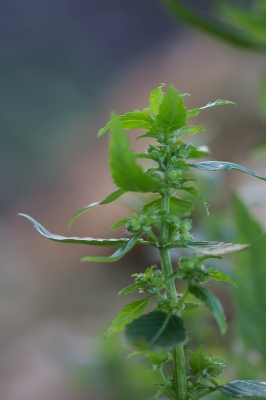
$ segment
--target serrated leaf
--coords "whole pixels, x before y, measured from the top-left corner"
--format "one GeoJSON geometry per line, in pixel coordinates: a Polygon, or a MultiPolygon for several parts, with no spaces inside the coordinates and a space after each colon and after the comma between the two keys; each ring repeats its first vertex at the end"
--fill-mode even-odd
{"type": "Polygon", "coordinates": [[[169,134],[182,127],[186,124],[187,116],[187,111],[184,105],[182,95],[181,97],[179,93],[174,87],[170,86],[167,91],[159,107],[159,111],[154,121],[154,123],[147,135],[153,137],[162,134],[169,134]]]}
{"type": "Polygon", "coordinates": [[[96,206],[102,205],[110,203],[114,201],[123,195],[123,194],[127,192],[119,188],[116,189],[116,190],[109,195],[103,200],[99,202],[95,202],[88,205],[81,209],[72,216],[68,223],[68,229],[69,229],[75,219],[83,213],[92,208],[96,206]]]}
{"type": "Polygon", "coordinates": [[[118,239],[105,239],[85,237],[84,238],[74,237],[66,237],[59,235],[51,233],[40,224],[36,220],[29,216],[21,213],[17,214],[24,217],[29,220],[35,229],[43,236],[53,241],[65,243],[74,243],[90,245],[97,246],[116,246],[127,245],[130,239],[126,238],[118,239]]]}
{"type": "Polygon", "coordinates": [[[149,100],[150,104],[150,108],[153,115],[155,116],[157,115],[159,111],[159,107],[164,97],[164,94],[161,88],[165,85],[164,84],[160,84],[158,88],[155,89],[151,92],[149,100]]]}
{"type": "Polygon", "coordinates": [[[151,348],[170,348],[184,342],[186,339],[186,332],[184,328],[182,319],[178,316],[172,316],[162,311],[155,311],[142,316],[132,322],[126,326],[125,333],[126,340],[132,345],[140,349],[151,348]]]}
{"type": "Polygon", "coordinates": [[[218,281],[222,281],[230,283],[233,285],[237,288],[237,287],[236,283],[232,280],[230,276],[226,274],[222,271],[218,269],[214,268],[209,268],[208,270],[209,276],[210,278],[215,280],[218,281]]]}
{"type": "Polygon", "coordinates": [[[121,124],[117,118],[113,115],[112,122],[112,128],[110,138],[110,145],[109,149],[110,161],[110,167],[115,184],[123,190],[128,191],[133,191],[146,193],[156,191],[161,188],[160,184],[142,170],[141,166],[136,163],[135,156],[129,145],[128,139],[126,134],[122,128],[121,124]]]}
{"type": "Polygon", "coordinates": [[[146,298],[147,299],[133,301],[125,306],[119,313],[117,317],[113,320],[111,325],[104,335],[105,340],[106,339],[112,334],[121,330],[134,319],[139,317],[140,315],[144,313],[149,303],[150,299],[150,297],[146,298]]]}
{"type": "MultiPolygon", "coordinates": [[[[188,200],[184,200],[174,196],[171,196],[170,199],[170,211],[169,209],[170,214],[174,215],[177,217],[181,218],[186,217],[190,215],[194,208],[194,204],[193,202],[188,200]]],[[[161,197],[158,197],[143,207],[143,212],[145,213],[150,209],[148,208],[154,207],[155,210],[159,210],[161,207],[161,197]]]]}
{"type": "Polygon", "coordinates": [[[202,372],[206,367],[207,369],[208,364],[207,360],[203,352],[203,347],[201,344],[193,353],[189,361],[189,364],[191,368],[195,374],[198,373],[202,372]]]}
{"type": "Polygon", "coordinates": [[[214,389],[219,391],[225,395],[229,397],[233,397],[237,398],[242,397],[266,397],[266,382],[255,380],[236,380],[238,381],[231,382],[224,385],[221,385],[214,388],[214,389]]]}
{"type": "Polygon", "coordinates": [[[250,246],[250,244],[236,244],[220,242],[215,242],[204,241],[200,242],[186,242],[185,247],[189,248],[192,250],[197,251],[203,254],[214,255],[221,255],[228,254],[228,253],[240,251],[250,246]]]}
{"type": "Polygon", "coordinates": [[[183,187],[182,190],[184,190],[196,197],[202,202],[205,208],[207,215],[209,215],[209,209],[208,211],[209,205],[205,200],[200,194],[198,190],[196,188],[192,187],[183,187]]]}
{"type": "Polygon", "coordinates": [[[192,164],[188,164],[192,167],[203,170],[212,171],[216,171],[221,170],[228,171],[232,169],[234,169],[248,174],[260,179],[265,180],[266,180],[266,177],[256,173],[244,167],[234,163],[229,162],[211,161],[207,161],[205,162],[201,162],[192,164]]]}
{"type": "Polygon", "coordinates": [[[90,256],[85,257],[80,261],[93,262],[112,262],[116,261],[120,259],[128,252],[133,248],[142,234],[141,232],[140,232],[131,237],[127,242],[114,253],[110,256],[109,257],[95,256],[90,256]]]}
{"type": "Polygon", "coordinates": [[[126,224],[130,219],[131,218],[126,218],[119,220],[115,223],[108,229],[113,230],[117,228],[126,224]]]}
{"type": "Polygon", "coordinates": [[[231,104],[235,105],[235,103],[231,101],[225,100],[221,100],[219,99],[214,102],[210,102],[206,105],[202,107],[197,108],[188,111],[188,118],[195,116],[199,114],[201,110],[209,108],[216,106],[222,105],[231,104]]]}
{"type": "Polygon", "coordinates": [[[149,362],[153,365],[159,365],[166,362],[169,358],[169,353],[166,351],[151,351],[149,355],[149,362]]]}
{"type": "Polygon", "coordinates": [[[205,130],[202,126],[198,126],[190,125],[192,126],[185,127],[178,130],[177,135],[179,137],[180,137],[185,134],[193,135],[201,131],[205,131],[205,130]]]}
{"type": "Polygon", "coordinates": [[[118,117],[120,122],[121,122],[122,127],[127,130],[134,129],[141,129],[148,130],[150,129],[153,122],[153,120],[147,111],[143,111],[135,110],[133,112],[129,112],[125,114],[118,117]]]}
{"type": "Polygon", "coordinates": [[[216,320],[219,326],[220,330],[222,334],[225,334],[227,327],[226,318],[221,304],[217,298],[209,291],[203,287],[199,286],[189,286],[189,290],[191,294],[192,294],[198,299],[205,303],[205,304],[209,309],[212,313],[216,320]]]}
{"type": "Polygon", "coordinates": [[[142,287],[146,285],[142,282],[138,282],[133,284],[132,284],[124,288],[120,291],[119,292],[117,296],[120,297],[123,295],[131,293],[141,288],[142,287]]]}

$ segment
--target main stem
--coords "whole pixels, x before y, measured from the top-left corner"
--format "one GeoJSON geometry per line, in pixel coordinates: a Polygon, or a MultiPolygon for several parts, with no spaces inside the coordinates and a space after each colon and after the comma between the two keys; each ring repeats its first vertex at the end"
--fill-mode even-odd
{"type": "MultiPolygon", "coordinates": [[[[171,260],[170,251],[167,245],[169,238],[169,229],[167,221],[162,221],[161,232],[161,241],[162,245],[160,251],[160,257],[162,270],[165,278],[165,284],[167,291],[167,298],[177,300],[177,294],[174,281],[170,279],[168,279],[173,272],[171,260]]],[[[174,389],[176,396],[176,400],[187,400],[187,382],[186,375],[185,360],[184,349],[182,345],[180,345],[173,349],[173,373],[174,389]]],[[[170,199],[170,195],[165,193],[162,197],[162,211],[169,213],[170,199]]]]}

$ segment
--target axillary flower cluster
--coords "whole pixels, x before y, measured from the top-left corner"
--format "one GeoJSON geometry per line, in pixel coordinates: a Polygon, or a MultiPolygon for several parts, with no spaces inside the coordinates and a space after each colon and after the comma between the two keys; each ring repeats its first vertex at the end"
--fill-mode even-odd
{"type": "Polygon", "coordinates": [[[223,254],[244,249],[250,245],[202,241],[195,241],[191,233],[192,220],[188,219],[194,208],[194,202],[187,197],[196,198],[202,202],[208,215],[209,206],[196,187],[199,181],[189,175],[191,168],[211,171],[236,169],[266,181],[266,178],[234,163],[217,161],[196,162],[198,158],[209,155],[207,146],[197,147],[180,140],[183,135],[193,135],[204,130],[201,126],[187,125],[187,121],[206,108],[233,103],[225,100],[218,100],[203,107],[187,110],[184,104],[184,97],[171,85],[164,94],[162,89],[164,85],[160,85],[150,93],[148,108],[131,112],[118,116],[113,114],[110,122],[98,132],[99,137],[110,129],[110,140],[109,153],[111,174],[117,189],[103,200],[89,205],[78,211],[69,222],[69,227],[75,218],[91,208],[113,202],[127,192],[149,193],[147,204],[143,205],[141,214],[134,213],[129,217],[115,222],[110,229],[124,226],[130,236],[119,239],[108,239],[65,237],[52,234],[31,217],[23,214],[33,225],[40,234],[51,240],[66,243],[79,243],[97,246],[118,246],[117,250],[109,257],[84,257],[81,261],[98,262],[116,262],[137,245],[154,247],[160,254],[160,266],[152,265],[144,271],[133,274],[134,282],[120,291],[117,296],[126,295],[136,291],[140,293],[141,299],[132,301],[123,308],[105,333],[105,337],[124,329],[126,341],[137,350],[132,354],[143,354],[148,359],[159,376],[158,389],[155,397],[163,394],[173,400],[197,400],[217,390],[230,397],[255,396],[266,397],[266,383],[258,381],[236,381],[220,386],[215,380],[228,368],[224,360],[217,356],[210,357],[204,354],[202,344],[193,351],[186,349],[185,357],[184,344],[187,348],[188,337],[183,318],[187,309],[203,304],[210,310],[217,322],[221,333],[225,334],[227,326],[224,311],[220,302],[206,286],[210,280],[223,281],[235,285],[232,279],[220,269],[204,267],[204,260],[214,258],[222,258],[223,254]],[[145,133],[136,139],[150,138],[152,142],[144,152],[136,153],[131,149],[125,130],[144,129],[145,133]],[[170,250],[176,248],[185,248],[188,255],[182,255],[173,269],[170,250]],[[145,172],[136,159],[148,159],[151,165],[145,172]],[[165,363],[172,363],[172,373],[165,375],[165,363]],[[179,196],[183,193],[187,193],[185,199],[179,196]],[[156,305],[151,299],[157,300],[156,305]]]}

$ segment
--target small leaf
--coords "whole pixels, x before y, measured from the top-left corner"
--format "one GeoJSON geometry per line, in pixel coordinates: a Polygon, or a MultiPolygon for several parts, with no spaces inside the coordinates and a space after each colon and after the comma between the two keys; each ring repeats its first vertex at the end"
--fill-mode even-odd
{"type": "Polygon", "coordinates": [[[187,111],[184,105],[182,96],[180,96],[179,92],[170,85],[161,103],[159,108],[159,112],[155,118],[154,123],[152,127],[147,135],[151,136],[153,137],[157,135],[171,133],[178,129],[182,127],[186,124],[187,116],[187,111]]]}
{"type": "Polygon", "coordinates": [[[204,256],[198,257],[196,260],[195,265],[200,265],[204,260],[212,258],[221,259],[222,259],[222,256],[210,255],[206,255],[204,256]]]}
{"type": "Polygon", "coordinates": [[[166,351],[151,351],[149,355],[149,360],[150,364],[155,365],[159,365],[168,361],[169,357],[169,353],[166,351]]]}
{"type": "Polygon", "coordinates": [[[115,246],[128,245],[130,239],[126,238],[118,239],[105,239],[85,237],[86,238],[70,237],[66,237],[51,233],[47,230],[33,218],[25,214],[20,213],[19,215],[24,217],[29,220],[35,229],[43,236],[53,241],[65,243],[74,243],[90,245],[97,246],[115,246]]]}
{"type": "Polygon", "coordinates": [[[240,251],[250,246],[249,244],[236,244],[220,242],[215,242],[204,241],[200,242],[186,242],[185,247],[192,249],[190,250],[198,251],[203,254],[214,255],[221,255],[228,254],[228,253],[240,251]]]}
{"type": "Polygon", "coordinates": [[[210,278],[215,280],[218,281],[222,281],[230,283],[236,287],[237,287],[235,282],[226,274],[220,270],[215,268],[209,268],[208,270],[209,276],[210,278]]]}
{"type": "Polygon", "coordinates": [[[191,110],[188,111],[188,118],[195,116],[199,114],[201,110],[208,108],[210,108],[216,106],[222,105],[231,104],[235,105],[235,103],[231,101],[225,100],[217,100],[214,102],[210,102],[206,105],[202,107],[191,110]]]}
{"type": "Polygon", "coordinates": [[[197,133],[205,130],[202,126],[198,126],[190,125],[192,126],[185,127],[178,130],[177,135],[179,137],[180,137],[185,134],[193,135],[197,133]]]}
{"type": "Polygon", "coordinates": [[[108,229],[113,230],[117,228],[126,224],[130,219],[131,218],[126,218],[119,220],[115,223],[108,229]]]}
{"type": "Polygon", "coordinates": [[[77,217],[91,208],[100,205],[102,205],[110,203],[114,201],[120,197],[126,192],[118,187],[116,190],[109,195],[103,200],[99,202],[94,202],[83,208],[74,214],[71,218],[68,223],[68,229],[69,229],[73,222],[77,217]]]}
{"type": "Polygon", "coordinates": [[[132,284],[126,287],[120,291],[119,292],[117,296],[120,297],[123,295],[131,293],[145,286],[146,285],[142,282],[139,282],[132,284]]]}
{"type": "Polygon", "coordinates": [[[165,85],[164,84],[160,84],[158,88],[155,89],[151,92],[149,100],[150,104],[150,108],[153,115],[155,116],[157,115],[159,111],[159,107],[164,97],[164,94],[161,88],[165,85]]]}
{"type": "Polygon", "coordinates": [[[167,397],[169,397],[171,399],[175,398],[171,396],[168,396],[166,393],[170,391],[171,393],[173,390],[174,389],[170,386],[164,386],[159,389],[157,391],[155,395],[155,398],[157,398],[161,395],[165,393],[167,397]]]}
{"type": "Polygon", "coordinates": [[[206,156],[210,154],[210,151],[208,147],[204,145],[198,147],[198,148],[194,146],[190,145],[190,152],[188,156],[188,158],[198,158],[206,156]]]}
{"type": "Polygon", "coordinates": [[[118,117],[120,122],[121,122],[122,127],[127,130],[134,129],[141,129],[148,130],[150,129],[152,124],[153,124],[153,120],[149,114],[148,112],[144,111],[134,110],[133,112],[129,112],[123,115],[118,117]]]}
{"type": "Polygon", "coordinates": [[[209,308],[216,320],[219,326],[220,330],[222,334],[225,334],[227,327],[226,318],[221,304],[219,301],[211,292],[204,288],[200,286],[189,286],[189,289],[190,293],[200,300],[205,303],[205,305],[209,308]]]}
{"type": "Polygon", "coordinates": [[[104,336],[105,340],[106,339],[112,334],[121,330],[134,319],[139,317],[146,309],[149,303],[150,299],[150,297],[146,298],[148,299],[133,301],[125,306],[119,313],[117,317],[113,320],[111,326],[106,332],[104,336]]]}
{"type": "Polygon", "coordinates": [[[118,119],[113,115],[112,122],[112,128],[110,138],[110,145],[109,149],[110,159],[110,167],[115,184],[122,189],[126,191],[144,192],[145,193],[159,190],[161,187],[159,183],[143,172],[142,168],[135,162],[135,155],[129,146],[128,139],[125,132],[124,132],[118,119]]]}
{"type": "Polygon", "coordinates": [[[131,237],[127,242],[114,253],[110,256],[109,257],[95,256],[90,256],[85,257],[80,261],[95,262],[112,262],[116,261],[120,259],[128,252],[134,247],[142,233],[143,232],[140,232],[131,237]]]}
{"type": "Polygon", "coordinates": [[[125,335],[126,338],[129,343],[134,346],[141,349],[152,348],[169,348],[184,342],[186,339],[185,329],[184,328],[182,319],[178,316],[172,316],[162,311],[154,311],[140,317],[126,326],[125,335]]]}
{"type": "Polygon", "coordinates": [[[214,171],[223,170],[227,171],[233,169],[243,172],[263,180],[266,180],[266,177],[256,173],[244,167],[234,163],[228,162],[212,161],[209,161],[205,162],[201,162],[192,164],[188,164],[192,167],[199,169],[210,171],[214,171]]]}
{"type": "Polygon", "coordinates": [[[235,398],[244,397],[254,397],[252,396],[261,397],[266,397],[266,382],[255,380],[238,380],[233,382],[218,386],[214,388],[214,389],[219,391],[225,395],[229,397],[237,397],[235,398]]]}
{"type": "Polygon", "coordinates": [[[209,215],[209,209],[208,211],[209,205],[205,200],[200,194],[196,188],[192,187],[183,187],[182,190],[184,190],[188,192],[198,198],[203,204],[205,208],[207,215],[209,215]]]}
{"type": "Polygon", "coordinates": [[[189,364],[191,368],[195,374],[202,372],[206,367],[207,369],[208,364],[207,360],[203,352],[203,347],[201,344],[193,353],[189,361],[189,364]]]}
{"type": "MultiPolygon", "coordinates": [[[[186,217],[190,215],[194,208],[194,204],[193,202],[188,200],[184,200],[174,196],[171,196],[170,199],[170,211],[169,209],[170,214],[174,215],[177,217],[181,218],[186,217]]],[[[159,210],[161,207],[161,197],[158,197],[151,202],[147,204],[143,207],[143,212],[145,213],[150,209],[148,208],[154,207],[154,210],[159,210]]]]}

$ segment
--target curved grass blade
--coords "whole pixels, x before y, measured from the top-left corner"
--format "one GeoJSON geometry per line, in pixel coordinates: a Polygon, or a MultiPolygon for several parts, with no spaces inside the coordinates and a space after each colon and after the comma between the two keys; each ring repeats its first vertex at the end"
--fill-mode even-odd
{"type": "Polygon", "coordinates": [[[133,236],[121,247],[114,253],[110,256],[109,257],[93,256],[89,256],[85,257],[80,261],[95,262],[113,262],[118,260],[122,258],[125,254],[131,250],[138,241],[140,237],[143,233],[141,232],[133,236]]]}
{"type": "Polygon", "coordinates": [[[202,162],[191,164],[188,165],[190,166],[198,169],[210,171],[215,171],[222,170],[227,171],[233,169],[246,173],[260,179],[265,180],[266,180],[266,177],[262,175],[256,173],[244,167],[234,163],[228,162],[212,161],[208,161],[206,162],[202,162]]]}
{"type": "Polygon", "coordinates": [[[110,194],[103,200],[99,202],[95,202],[88,205],[76,212],[71,218],[68,223],[68,229],[70,228],[74,220],[79,216],[91,208],[100,205],[102,205],[110,203],[114,201],[123,195],[123,194],[127,192],[119,188],[118,187],[115,191],[110,194]]]}
{"type": "MultiPolygon", "coordinates": [[[[38,232],[38,233],[52,241],[64,243],[73,243],[90,245],[99,246],[116,246],[127,245],[130,239],[126,238],[116,239],[108,239],[94,238],[86,237],[82,238],[76,237],[66,237],[59,235],[51,233],[40,224],[33,218],[25,214],[20,213],[19,216],[23,216],[29,221],[30,221],[33,226],[38,232]]],[[[139,239],[139,243],[143,243],[141,239],[139,239]]]]}
{"type": "Polygon", "coordinates": [[[239,398],[242,397],[254,397],[252,396],[261,397],[266,397],[266,382],[255,380],[239,380],[232,382],[222,385],[214,387],[213,389],[219,391],[225,395],[229,397],[239,398]]]}

